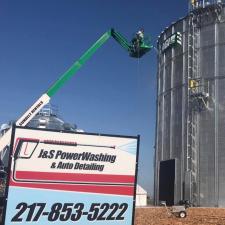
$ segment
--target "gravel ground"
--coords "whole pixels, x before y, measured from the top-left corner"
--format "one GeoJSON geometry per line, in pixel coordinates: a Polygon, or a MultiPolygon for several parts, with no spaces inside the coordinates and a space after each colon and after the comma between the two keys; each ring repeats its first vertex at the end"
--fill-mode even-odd
{"type": "Polygon", "coordinates": [[[148,208],[137,208],[136,210],[135,221],[135,225],[225,225],[225,208],[191,208],[187,209],[187,217],[183,219],[182,218],[178,218],[174,216],[168,215],[166,209],[161,207],[150,207],[148,208]]]}

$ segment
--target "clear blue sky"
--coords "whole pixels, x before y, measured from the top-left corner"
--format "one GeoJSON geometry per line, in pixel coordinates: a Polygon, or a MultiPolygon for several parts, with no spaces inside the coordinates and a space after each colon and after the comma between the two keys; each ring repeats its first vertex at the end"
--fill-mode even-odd
{"type": "MultiPolygon", "coordinates": [[[[113,27],[130,40],[139,27],[145,27],[145,33],[151,35],[154,45],[156,45],[157,35],[174,21],[186,15],[188,8],[188,0],[173,0],[169,1],[161,0],[155,1],[149,0],[12,0],[0,0],[0,88],[1,92],[0,113],[0,124],[19,117],[41,94],[45,92],[48,88],[76,59],[106,31],[113,27]]],[[[129,57],[125,51],[112,39],[99,49],[96,53],[72,79],[52,98],[52,103],[58,105],[62,116],[66,121],[77,124],[79,128],[83,129],[88,132],[117,134],[124,135],[141,135],[139,170],[139,183],[145,188],[152,193],[153,179],[154,134],[155,126],[156,76],[157,66],[155,50],[145,56],[139,61],[129,57]]]]}

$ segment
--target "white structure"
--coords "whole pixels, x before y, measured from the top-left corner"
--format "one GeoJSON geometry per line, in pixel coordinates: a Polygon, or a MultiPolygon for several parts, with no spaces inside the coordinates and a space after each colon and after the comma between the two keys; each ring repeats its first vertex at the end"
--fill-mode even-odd
{"type": "Polygon", "coordinates": [[[143,189],[140,185],[137,184],[136,193],[136,207],[145,206],[147,206],[147,191],[143,189]]]}

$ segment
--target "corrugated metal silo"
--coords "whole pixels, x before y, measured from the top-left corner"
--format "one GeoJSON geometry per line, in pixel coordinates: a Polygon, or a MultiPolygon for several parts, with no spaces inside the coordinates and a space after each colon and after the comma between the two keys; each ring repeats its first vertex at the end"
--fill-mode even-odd
{"type": "Polygon", "coordinates": [[[155,203],[158,205],[160,200],[166,200],[170,204],[175,204],[183,199],[190,200],[195,206],[214,206],[225,207],[225,171],[225,12],[224,1],[191,1],[191,12],[185,17],[172,24],[162,32],[158,40],[158,79],[157,115],[156,138],[155,167],[155,203]]]}

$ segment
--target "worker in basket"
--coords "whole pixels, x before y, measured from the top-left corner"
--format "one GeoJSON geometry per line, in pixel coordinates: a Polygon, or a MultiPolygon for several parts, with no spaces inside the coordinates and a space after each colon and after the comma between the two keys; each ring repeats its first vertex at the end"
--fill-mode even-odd
{"type": "Polygon", "coordinates": [[[137,51],[143,43],[144,41],[144,29],[140,29],[140,30],[136,32],[135,36],[132,40],[132,44],[135,52],[136,51],[137,51]]]}

